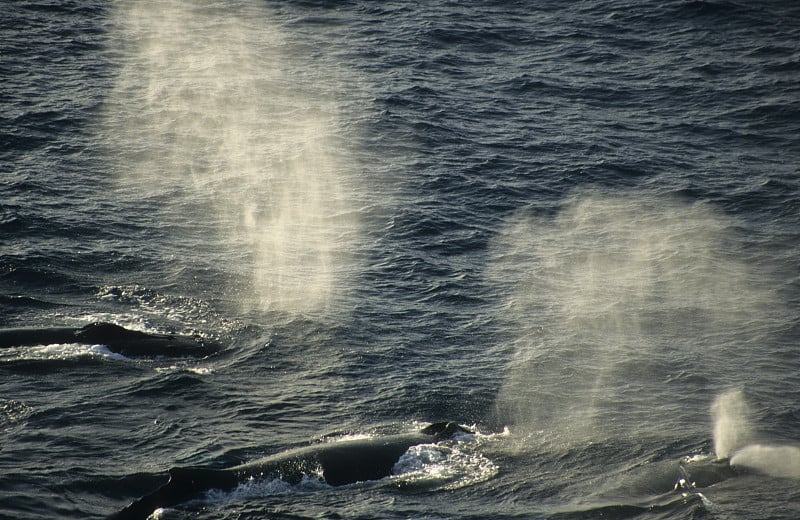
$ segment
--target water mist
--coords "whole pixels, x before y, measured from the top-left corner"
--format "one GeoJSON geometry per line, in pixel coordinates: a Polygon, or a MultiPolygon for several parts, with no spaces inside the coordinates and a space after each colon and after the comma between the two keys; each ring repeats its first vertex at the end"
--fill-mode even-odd
{"type": "Polygon", "coordinates": [[[117,4],[115,34],[122,43],[122,66],[105,109],[111,151],[117,160],[121,188],[150,206],[163,208],[158,215],[166,227],[181,229],[188,247],[208,241],[219,245],[221,268],[235,272],[249,290],[233,296],[247,309],[311,313],[327,309],[345,292],[354,261],[351,252],[359,235],[359,222],[350,197],[355,166],[346,144],[336,137],[339,116],[334,73],[311,64],[299,44],[290,44],[265,7],[252,1],[220,5],[212,2],[144,1],[117,4]]]}
{"type": "Polygon", "coordinates": [[[613,195],[578,193],[565,202],[556,217],[517,215],[494,243],[489,278],[508,299],[503,315],[509,329],[516,331],[515,354],[508,378],[497,399],[498,419],[518,431],[539,432],[560,442],[583,441],[619,435],[662,434],[664,428],[684,429],[687,417],[701,427],[705,413],[703,398],[727,377],[742,377],[737,369],[754,336],[768,324],[774,294],[754,281],[736,243],[733,223],[708,206],[638,194],[613,195]]]}
{"type": "Polygon", "coordinates": [[[712,406],[714,446],[716,456],[720,459],[729,458],[732,466],[779,478],[800,478],[800,448],[792,445],[778,445],[753,442],[754,437],[749,408],[743,393],[737,389],[718,395],[712,406]]]}
{"type": "Polygon", "coordinates": [[[713,434],[715,455],[720,459],[729,458],[735,449],[740,448],[752,439],[752,430],[750,424],[750,412],[741,390],[725,392],[717,397],[711,407],[712,417],[714,423],[713,434]]]}

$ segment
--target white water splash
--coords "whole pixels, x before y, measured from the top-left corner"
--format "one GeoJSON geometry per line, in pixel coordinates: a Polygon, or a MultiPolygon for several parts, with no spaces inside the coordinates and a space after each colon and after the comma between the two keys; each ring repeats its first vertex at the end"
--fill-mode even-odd
{"type": "Polygon", "coordinates": [[[127,357],[110,351],[107,346],[99,344],[67,343],[53,344],[13,347],[5,349],[0,356],[0,361],[58,361],[73,360],[86,357],[93,358],[105,358],[120,361],[132,361],[127,357]]]}
{"type": "Polygon", "coordinates": [[[424,444],[412,446],[404,453],[393,467],[391,481],[401,485],[423,485],[430,488],[448,490],[457,489],[485,481],[497,474],[499,468],[488,458],[474,450],[475,445],[474,438],[471,443],[462,441],[448,444],[424,444]]]}

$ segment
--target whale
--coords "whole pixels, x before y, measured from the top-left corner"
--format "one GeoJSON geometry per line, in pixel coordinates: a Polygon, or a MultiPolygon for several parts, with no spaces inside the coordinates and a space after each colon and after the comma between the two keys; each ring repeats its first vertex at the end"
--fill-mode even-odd
{"type": "Polygon", "coordinates": [[[168,470],[168,481],[153,492],[138,499],[120,511],[110,516],[108,520],[144,520],[158,509],[177,505],[199,496],[212,489],[230,491],[242,483],[252,479],[277,478],[296,484],[305,476],[321,475],[322,480],[333,487],[384,478],[390,476],[396,463],[409,448],[416,445],[436,443],[453,438],[458,433],[475,433],[454,422],[438,422],[425,427],[418,432],[365,439],[347,440],[323,443],[282,452],[247,463],[224,469],[201,467],[179,467],[168,470]]]}
{"type": "Polygon", "coordinates": [[[616,485],[627,492],[645,496],[673,492],[681,492],[707,488],[724,481],[738,476],[744,473],[744,469],[732,466],[728,458],[698,457],[685,457],[679,460],[670,460],[653,463],[634,472],[629,477],[617,479],[616,485]]]}
{"type": "Polygon", "coordinates": [[[704,501],[705,489],[746,473],[740,468],[732,466],[729,459],[718,459],[708,456],[693,456],[675,460],[665,460],[648,463],[617,475],[612,479],[604,479],[599,488],[579,497],[558,508],[547,517],[553,520],[604,518],[629,518],[641,516],[674,517],[673,511],[685,511],[685,505],[693,501],[704,501]]]}
{"type": "Polygon", "coordinates": [[[694,497],[699,497],[705,489],[745,473],[742,469],[732,466],[728,459],[717,459],[706,456],[695,456],[674,460],[665,460],[648,463],[621,474],[605,483],[598,489],[564,507],[550,518],[591,518],[629,516],[636,514],[670,508],[694,497]]]}
{"type": "Polygon", "coordinates": [[[206,357],[221,350],[216,343],[194,336],[152,333],[130,330],[115,324],[102,322],[94,322],[79,328],[26,328],[0,329],[0,348],[23,347],[42,345],[76,343],[80,344],[103,345],[113,352],[127,357],[146,356],[206,357]]]}

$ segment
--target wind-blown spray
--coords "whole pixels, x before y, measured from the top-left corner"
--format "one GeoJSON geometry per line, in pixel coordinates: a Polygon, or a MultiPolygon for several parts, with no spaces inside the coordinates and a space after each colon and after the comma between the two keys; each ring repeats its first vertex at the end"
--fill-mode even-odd
{"type": "Polygon", "coordinates": [[[110,151],[116,158],[121,186],[149,205],[167,207],[158,214],[166,226],[194,236],[194,243],[211,242],[219,246],[221,264],[246,278],[243,284],[253,290],[236,295],[245,308],[309,313],[328,308],[347,286],[346,278],[353,272],[351,251],[360,231],[348,187],[354,167],[346,147],[335,137],[339,117],[334,73],[307,65],[307,56],[290,43],[265,7],[255,2],[236,2],[222,6],[213,2],[141,1],[118,4],[116,35],[123,53],[121,68],[105,109],[110,151]]]}
{"type": "Polygon", "coordinates": [[[749,407],[742,391],[735,390],[724,393],[717,397],[712,405],[712,415],[714,422],[714,447],[716,456],[720,459],[729,459],[732,467],[751,470],[774,477],[783,478],[800,478],[800,448],[793,445],[779,445],[753,442],[755,437],[751,423],[749,407]]]}
{"type": "Polygon", "coordinates": [[[549,432],[562,441],[647,432],[659,436],[662,432],[648,430],[653,414],[674,418],[674,428],[682,428],[690,411],[699,427],[706,414],[703,399],[714,387],[716,378],[730,377],[737,355],[770,321],[773,297],[768,286],[753,283],[747,261],[739,253],[732,222],[709,206],[633,193],[614,195],[578,193],[564,203],[557,216],[516,216],[494,243],[489,278],[507,299],[503,318],[517,336],[509,378],[497,398],[499,421],[521,430],[549,432]]]}
{"type": "Polygon", "coordinates": [[[750,412],[741,390],[733,390],[722,394],[717,397],[711,407],[712,417],[714,425],[713,429],[714,449],[717,459],[725,459],[730,457],[732,453],[752,439],[752,431],[750,419],[750,412]]]}

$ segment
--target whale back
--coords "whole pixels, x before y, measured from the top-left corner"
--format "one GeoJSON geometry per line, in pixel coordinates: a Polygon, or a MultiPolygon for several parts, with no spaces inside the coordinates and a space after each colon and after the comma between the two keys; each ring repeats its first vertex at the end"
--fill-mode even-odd
{"type": "Polygon", "coordinates": [[[298,483],[303,477],[321,473],[324,480],[331,486],[336,486],[380,479],[391,475],[396,463],[411,446],[433,443],[448,439],[459,432],[474,433],[454,422],[433,423],[419,432],[364,439],[348,440],[318,444],[279,453],[226,469],[188,468],[174,468],[170,470],[168,483],[136,501],[111,518],[118,520],[144,519],[158,508],[171,506],[190,499],[209,489],[232,490],[241,482],[254,478],[280,478],[291,483],[298,483]]]}
{"type": "Polygon", "coordinates": [[[431,441],[416,434],[392,437],[362,442],[357,441],[332,443],[317,453],[316,458],[322,471],[323,478],[330,485],[335,486],[380,479],[390,476],[393,472],[393,468],[403,454],[412,446],[431,441]]]}
{"type": "Polygon", "coordinates": [[[42,329],[28,328],[17,328],[15,329],[0,329],[0,348],[23,347],[39,345],[45,345],[57,343],[72,343],[77,341],[74,328],[46,328],[42,329]]]}
{"type": "Polygon", "coordinates": [[[210,355],[218,351],[220,346],[212,342],[208,342],[195,337],[167,334],[148,333],[127,329],[111,323],[97,322],[86,325],[76,331],[75,336],[78,342],[104,345],[114,352],[128,356],[176,356],[185,356],[202,357],[210,355]]]}
{"type": "Polygon", "coordinates": [[[122,510],[111,516],[108,520],[142,520],[148,518],[156,509],[172,506],[196,497],[211,489],[232,490],[238,485],[238,480],[235,474],[228,470],[191,467],[185,468],[173,468],[169,470],[169,481],[155,491],[133,502],[122,510]]]}
{"type": "Polygon", "coordinates": [[[104,344],[115,339],[124,337],[137,336],[136,332],[124,328],[114,324],[102,322],[93,322],[78,329],[75,333],[76,338],[82,342],[97,344],[104,344]]]}
{"type": "Polygon", "coordinates": [[[94,322],[77,329],[60,327],[52,328],[30,328],[0,329],[0,348],[23,347],[54,344],[75,343],[106,346],[110,351],[128,356],[183,356],[204,357],[218,352],[222,348],[217,344],[198,337],[167,334],[148,333],[126,329],[118,325],[102,322],[94,322]]]}
{"type": "Polygon", "coordinates": [[[467,433],[475,433],[470,430],[454,422],[437,422],[439,423],[434,423],[422,429],[420,433],[433,436],[438,440],[452,438],[455,434],[460,432],[467,433]]]}

